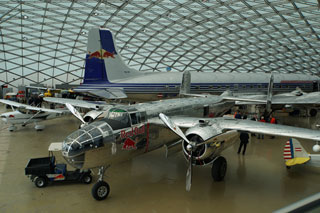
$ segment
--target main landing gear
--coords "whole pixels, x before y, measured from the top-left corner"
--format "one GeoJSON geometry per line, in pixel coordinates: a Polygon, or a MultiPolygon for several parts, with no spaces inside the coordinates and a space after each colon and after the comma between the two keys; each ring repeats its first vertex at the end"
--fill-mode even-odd
{"type": "Polygon", "coordinates": [[[224,179],[227,169],[227,162],[225,158],[221,156],[218,156],[213,162],[211,172],[212,177],[214,181],[222,181],[224,179]]]}
{"type": "Polygon", "coordinates": [[[98,201],[103,200],[107,198],[110,192],[110,187],[108,183],[104,181],[103,182],[103,177],[106,170],[106,169],[110,167],[110,165],[106,167],[102,166],[102,168],[101,166],[98,173],[99,177],[98,182],[94,184],[94,185],[91,192],[93,197],[98,201]]]}

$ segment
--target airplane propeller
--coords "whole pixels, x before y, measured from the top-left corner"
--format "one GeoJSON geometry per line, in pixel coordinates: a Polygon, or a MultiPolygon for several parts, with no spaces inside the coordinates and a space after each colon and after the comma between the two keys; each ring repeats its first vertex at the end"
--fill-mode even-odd
{"type": "Polygon", "coordinates": [[[193,153],[194,149],[198,146],[197,145],[195,142],[191,141],[188,140],[180,128],[165,115],[166,114],[160,113],[159,116],[162,121],[175,133],[188,143],[187,147],[186,148],[190,153],[190,157],[188,163],[188,167],[186,175],[186,191],[190,191],[192,182],[192,171],[193,153]]]}
{"type": "Polygon", "coordinates": [[[84,124],[86,124],[86,122],[85,122],[80,114],[71,104],[67,103],[65,104],[66,106],[72,114],[76,117],[84,124]]]}
{"type": "Polygon", "coordinates": [[[193,158],[192,151],[190,153],[189,163],[188,161],[188,167],[186,175],[186,191],[190,191],[191,190],[192,178],[192,162],[193,158]]]}

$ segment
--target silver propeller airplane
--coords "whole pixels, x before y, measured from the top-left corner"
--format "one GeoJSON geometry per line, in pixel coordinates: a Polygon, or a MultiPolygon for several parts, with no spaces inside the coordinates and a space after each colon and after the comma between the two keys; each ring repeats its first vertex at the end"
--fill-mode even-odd
{"type": "MultiPolygon", "coordinates": [[[[97,200],[103,200],[109,195],[110,187],[108,183],[103,180],[104,174],[107,168],[112,164],[127,160],[135,156],[155,150],[165,145],[168,151],[174,147],[182,146],[183,153],[189,164],[187,172],[186,186],[186,190],[190,190],[191,186],[192,168],[193,165],[199,166],[212,165],[211,173],[214,180],[219,181],[223,180],[226,173],[227,165],[225,158],[221,156],[223,151],[237,141],[238,137],[238,131],[248,131],[250,132],[309,139],[316,141],[320,140],[320,131],[287,126],[264,123],[246,120],[242,120],[230,118],[201,118],[203,115],[204,107],[210,107],[224,102],[224,96],[210,96],[206,97],[200,97],[173,99],[143,103],[129,106],[120,106],[111,108],[104,112],[104,117],[96,120],[89,124],[85,123],[83,127],[67,136],[62,145],[62,154],[66,161],[74,167],[80,169],[88,169],[99,168],[99,179],[92,189],[92,196],[97,200]]],[[[80,116],[71,104],[66,104],[74,114],[81,120],[80,116]]]]}
{"type": "MultiPolygon", "coordinates": [[[[157,100],[168,96],[173,98],[179,94],[179,88],[182,76],[182,72],[160,72],[151,68],[152,72],[141,72],[127,65],[122,59],[120,52],[116,45],[114,37],[110,30],[102,28],[94,28],[89,30],[87,46],[87,52],[85,62],[85,72],[82,84],[73,90],[77,92],[85,92],[109,99],[123,98],[128,97],[135,100],[157,100]]],[[[216,72],[213,70],[210,72],[192,72],[191,92],[195,94],[205,93],[220,94],[226,90],[229,90],[235,93],[266,93],[269,80],[269,74],[265,73],[240,73],[234,72],[226,73],[216,72]]],[[[282,74],[276,73],[274,83],[274,92],[280,93],[293,91],[296,87],[304,88],[306,92],[318,91],[320,79],[317,75],[295,74],[282,74]]]]}
{"type": "Polygon", "coordinates": [[[46,127],[45,126],[37,123],[45,120],[52,119],[60,117],[65,114],[69,114],[69,110],[63,110],[51,109],[36,107],[8,100],[0,99],[0,103],[6,104],[11,106],[13,111],[9,112],[3,113],[0,115],[2,119],[5,123],[10,124],[9,128],[8,129],[9,131],[13,131],[17,130],[17,129],[16,125],[20,125],[24,126],[31,123],[34,123],[34,128],[38,131],[42,130],[46,127]],[[16,109],[13,108],[16,107],[16,109]]]}

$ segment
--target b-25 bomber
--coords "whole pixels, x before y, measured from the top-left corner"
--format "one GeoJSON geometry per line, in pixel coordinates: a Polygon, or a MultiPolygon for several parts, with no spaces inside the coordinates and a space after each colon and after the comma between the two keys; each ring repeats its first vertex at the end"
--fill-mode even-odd
{"type": "MultiPolygon", "coordinates": [[[[227,162],[225,158],[221,156],[222,152],[236,142],[238,138],[238,132],[243,131],[282,136],[290,136],[296,138],[301,138],[310,139],[316,141],[320,141],[320,131],[288,126],[271,124],[252,121],[229,118],[203,118],[203,113],[208,111],[208,108],[233,103],[226,101],[231,98],[227,96],[209,96],[205,97],[199,97],[174,99],[143,103],[127,106],[114,106],[105,111],[103,118],[97,119],[89,124],[85,123],[82,128],[75,131],[66,137],[62,145],[62,154],[66,161],[74,167],[82,170],[99,168],[99,179],[92,189],[92,196],[97,200],[103,200],[109,195],[110,187],[107,182],[103,180],[106,169],[112,164],[127,160],[135,156],[155,150],[165,145],[168,149],[178,146],[182,146],[182,151],[189,164],[187,169],[186,190],[190,190],[191,186],[192,166],[199,166],[212,165],[211,170],[212,177],[215,181],[219,181],[223,180],[226,173],[227,166],[227,162]]],[[[77,111],[69,104],[66,104],[76,116],[84,122],[77,111]]]]}

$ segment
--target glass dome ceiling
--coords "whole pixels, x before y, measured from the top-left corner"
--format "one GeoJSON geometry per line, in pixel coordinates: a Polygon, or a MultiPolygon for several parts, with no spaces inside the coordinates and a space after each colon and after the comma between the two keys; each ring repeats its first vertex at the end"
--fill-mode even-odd
{"type": "Polygon", "coordinates": [[[148,1],[134,0],[129,1],[111,0],[100,1],[84,0],[64,1],[60,0],[24,1],[8,1],[0,0],[0,42],[1,47],[0,58],[0,85],[5,84],[12,86],[35,84],[43,84],[54,87],[58,83],[79,84],[83,76],[87,37],[89,28],[102,26],[113,30],[117,45],[124,60],[131,66],[141,71],[185,71],[183,70],[210,72],[258,72],[305,73],[320,75],[320,0],[200,0],[196,1],[164,0],[152,0],[148,1]]]}

